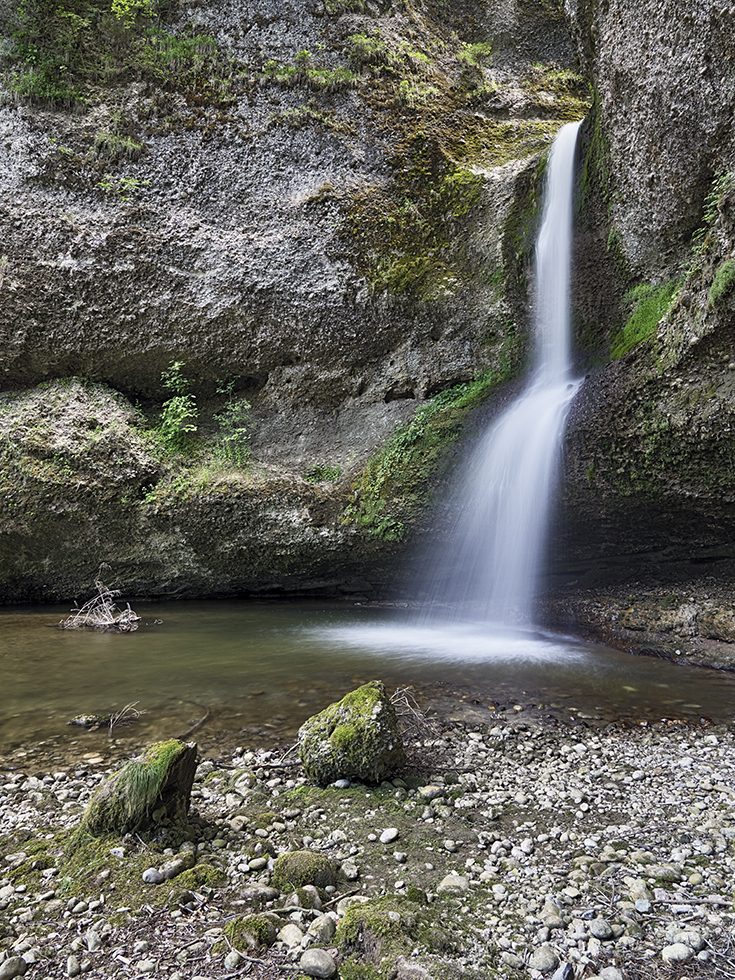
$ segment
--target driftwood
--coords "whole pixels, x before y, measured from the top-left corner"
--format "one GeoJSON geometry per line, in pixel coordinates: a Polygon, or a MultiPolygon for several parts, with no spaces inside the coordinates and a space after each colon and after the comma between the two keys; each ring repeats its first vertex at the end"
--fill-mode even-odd
{"type": "MultiPolygon", "coordinates": [[[[72,615],[58,624],[60,629],[81,629],[88,627],[103,632],[131,632],[137,630],[140,618],[127,603],[127,608],[121,611],[116,606],[115,599],[120,595],[120,591],[111,589],[102,582],[99,576],[94,582],[98,593],[80,608],[72,611],[72,615]]],[[[100,566],[98,577],[103,568],[108,566],[100,566]]]]}

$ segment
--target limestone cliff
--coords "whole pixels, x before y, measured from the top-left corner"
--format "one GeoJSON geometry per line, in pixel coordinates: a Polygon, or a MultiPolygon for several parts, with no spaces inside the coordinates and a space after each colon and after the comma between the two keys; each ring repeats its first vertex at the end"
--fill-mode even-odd
{"type": "Polygon", "coordinates": [[[588,99],[559,3],[539,0],[462,3],[238,0],[168,4],[38,0],[22,5],[3,0],[0,215],[3,514],[0,539],[0,597],[78,596],[102,560],[111,563],[116,584],[129,591],[208,594],[305,588],[359,591],[390,578],[390,558],[426,499],[427,485],[467,411],[522,362],[525,335],[527,283],[542,154],[562,121],[583,115],[588,99]],[[159,418],[168,397],[161,374],[176,361],[198,412],[196,433],[178,446],[161,440],[159,418]],[[223,454],[222,412],[249,402],[249,462],[223,454]],[[399,442],[374,456],[398,428],[399,442]]]}
{"type": "Polygon", "coordinates": [[[567,2],[566,6],[582,58],[595,86],[595,102],[587,124],[577,259],[577,324],[592,369],[573,413],[567,437],[564,505],[557,547],[566,576],[585,584],[609,580],[659,579],[700,574],[733,577],[735,476],[732,471],[735,380],[735,292],[731,289],[735,276],[735,138],[734,7],[718,0],[689,5],[666,2],[567,2]]]}
{"type": "Polygon", "coordinates": [[[562,121],[582,118],[575,274],[575,319],[579,369],[589,372],[570,420],[554,571],[568,582],[676,575],[700,569],[727,577],[735,547],[733,453],[735,266],[734,8],[722,0],[682,6],[670,0],[456,0],[452,3],[328,0],[307,5],[269,0],[151,4],[88,0],[1,1],[2,103],[0,107],[1,453],[0,596],[6,600],[80,595],[103,560],[112,564],[117,584],[130,592],[168,594],[307,591],[369,594],[395,581],[410,529],[418,532],[468,418],[523,364],[534,233],[545,151],[562,121]],[[173,398],[161,376],[176,361],[197,411],[195,433],[167,442],[160,427],[173,398]],[[227,411],[245,412],[249,403],[247,452],[227,452],[227,411]]]}

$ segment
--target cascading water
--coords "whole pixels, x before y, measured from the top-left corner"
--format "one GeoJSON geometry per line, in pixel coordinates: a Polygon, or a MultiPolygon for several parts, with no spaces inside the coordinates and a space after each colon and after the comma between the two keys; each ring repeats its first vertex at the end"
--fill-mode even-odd
{"type": "MultiPolygon", "coordinates": [[[[450,710],[473,724],[492,721],[497,698],[520,697],[548,703],[587,691],[594,713],[583,717],[602,717],[602,705],[613,695],[626,713],[633,697],[640,697],[639,671],[645,658],[633,658],[565,636],[514,627],[531,623],[532,601],[542,555],[554,476],[566,415],[579,383],[570,381],[569,328],[569,285],[573,178],[577,125],[562,128],[552,150],[544,216],[537,246],[536,349],[531,375],[522,394],[494,424],[473,457],[464,489],[462,514],[449,546],[426,557],[426,563],[437,568],[423,616],[384,618],[375,610],[364,610],[376,618],[311,631],[320,649],[354,648],[362,676],[387,657],[392,669],[409,669],[418,685],[435,687],[435,693],[472,690],[471,705],[453,701],[450,710]],[[496,702],[483,710],[485,697],[496,702]]],[[[651,673],[655,694],[644,702],[660,718],[660,662],[651,673]]],[[[678,711],[702,711],[686,686],[676,701],[678,711]]],[[[708,705],[721,696],[706,693],[708,705]]]]}
{"type": "Polygon", "coordinates": [[[445,554],[434,564],[425,619],[445,615],[438,610],[447,603],[455,613],[512,625],[528,623],[542,559],[557,460],[567,412],[580,383],[570,381],[569,320],[571,238],[575,148],[579,124],[568,124],[560,130],[550,155],[544,213],[536,248],[535,362],[525,390],[493,424],[474,453],[461,492],[460,515],[445,554]]]}

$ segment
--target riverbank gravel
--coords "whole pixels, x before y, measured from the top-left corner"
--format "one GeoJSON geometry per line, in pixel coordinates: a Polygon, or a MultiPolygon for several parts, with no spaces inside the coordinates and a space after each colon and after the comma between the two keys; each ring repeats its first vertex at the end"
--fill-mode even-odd
{"type": "Polygon", "coordinates": [[[735,818],[735,736],[732,729],[663,726],[636,730],[550,729],[508,719],[490,728],[451,724],[413,752],[414,766],[381,787],[345,784],[321,789],[308,785],[299,766],[283,749],[248,751],[242,746],[199,764],[185,841],[134,838],[84,842],[76,858],[68,843],[85,806],[107,774],[84,768],[52,771],[8,770],[0,774],[0,920],[3,936],[0,978],[159,977],[171,980],[298,976],[409,980],[452,978],[584,978],[732,976],[735,818]],[[273,887],[273,865],[279,853],[305,849],[328,857],[337,873],[332,886],[283,892],[273,887]],[[231,925],[257,913],[271,919],[269,929],[231,925]]]}

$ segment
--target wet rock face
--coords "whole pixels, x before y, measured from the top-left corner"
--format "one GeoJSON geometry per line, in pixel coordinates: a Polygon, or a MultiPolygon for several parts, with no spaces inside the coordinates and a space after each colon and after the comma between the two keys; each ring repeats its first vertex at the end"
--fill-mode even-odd
{"type": "Polygon", "coordinates": [[[666,273],[685,255],[689,236],[700,220],[703,201],[715,173],[735,163],[735,137],[731,123],[735,101],[735,76],[729,68],[735,56],[735,38],[732,28],[732,4],[727,0],[705,0],[696,4],[682,4],[674,0],[644,0],[635,4],[627,0],[564,0],[582,60],[596,83],[602,126],[609,154],[609,206],[613,224],[620,234],[626,259],[636,274],[666,273]]]}
{"type": "Polygon", "coordinates": [[[575,261],[575,308],[579,347],[587,352],[588,375],[569,416],[559,519],[552,548],[556,571],[583,586],[620,581],[731,574],[735,543],[732,528],[734,489],[729,463],[733,450],[734,363],[732,358],[733,190],[721,176],[735,169],[735,143],[731,122],[735,100],[735,79],[726,66],[733,62],[732,4],[711,0],[693,7],[672,3],[565,0],[581,59],[597,89],[594,108],[582,131],[582,202],[575,261]],[[670,297],[640,337],[613,360],[608,358],[637,308],[628,291],[641,284],[670,285],[670,297]],[[703,230],[695,249],[691,233],[703,230]]]}

